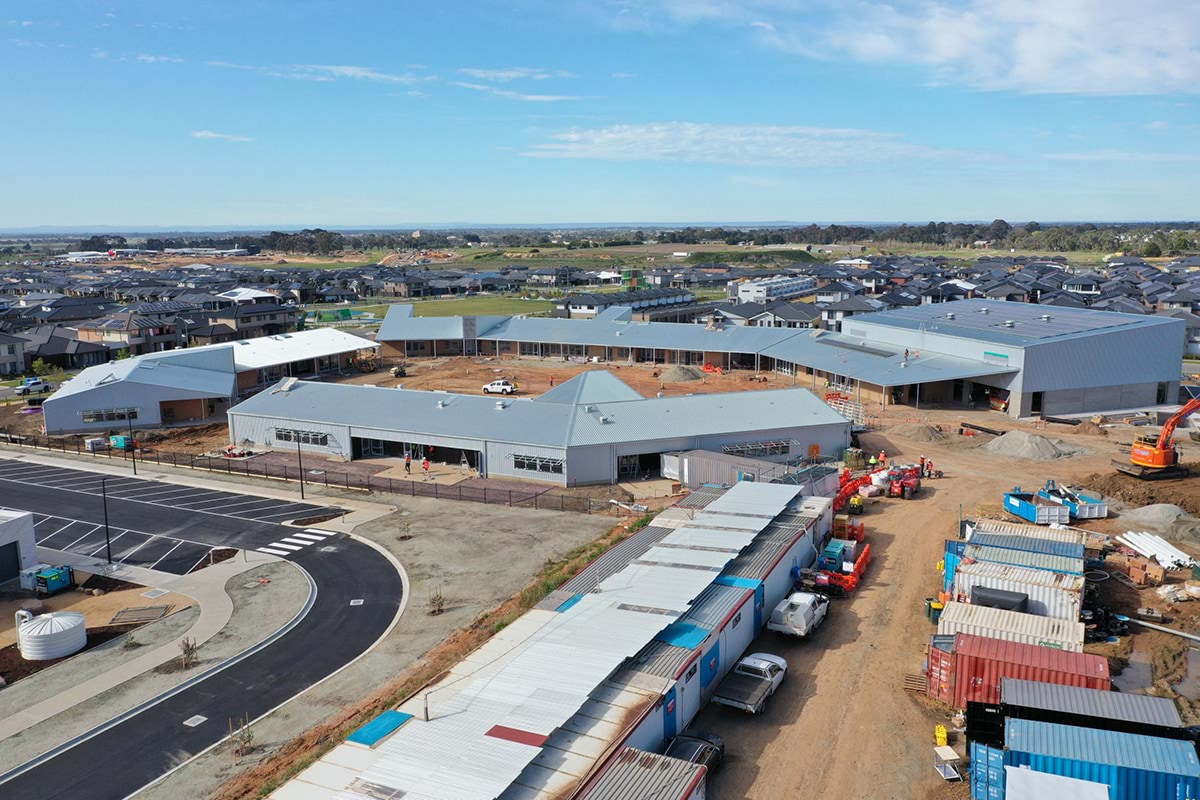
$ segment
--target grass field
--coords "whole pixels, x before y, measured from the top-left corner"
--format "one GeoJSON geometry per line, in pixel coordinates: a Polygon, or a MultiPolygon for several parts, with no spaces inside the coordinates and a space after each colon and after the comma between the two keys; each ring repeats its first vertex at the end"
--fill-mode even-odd
{"type": "MultiPolygon", "coordinates": [[[[486,295],[448,299],[424,299],[412,301],[403,301],[414,306],[416,316],[421,317],[530,314],[550,311],[554,304],[548,300],[526,300],[514,295],[486,295]]],[[[368,303],[349,306],[327,305],[310,305],[307,310],[331,310],[349,308],[358,311],[373,313],[381,320],[386,314],[388,309],[394,303],[368,303]]]]}

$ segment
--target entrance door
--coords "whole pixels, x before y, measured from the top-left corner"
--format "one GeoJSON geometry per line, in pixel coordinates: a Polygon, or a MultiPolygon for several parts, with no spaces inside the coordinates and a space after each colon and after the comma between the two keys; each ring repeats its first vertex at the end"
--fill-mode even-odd
{"type": "Polygon", "coordinates": [[[20,562],[18,544],[16,541],[0,546],[0,583],[13,579],[18,577],[20,562]]]}
{"type": "Polygon", "coordinates": [[[1030,411],[1031,415],[1039,415],[1043,412],[1044,392],[1034,392],[1031,396],[1031,406],[1030,411]]]}

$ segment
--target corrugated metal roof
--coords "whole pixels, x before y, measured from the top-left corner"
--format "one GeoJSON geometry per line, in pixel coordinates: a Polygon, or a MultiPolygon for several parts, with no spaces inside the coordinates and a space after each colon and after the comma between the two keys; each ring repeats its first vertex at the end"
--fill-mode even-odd
{"type": "Polygon", "coordinates": [[[681,800],[687,796],[691,787],[702,781],[705,770],[703,766],[658,754],[649,753],[627,747],[618,756],[597,782],[579,800],[681,800]]]}
{"type": "Polygon", "coordinates": [[[1029,537],[1046,540],[1081,544],[1085,543],[1088,531],[1072,527],[1052,527],[990,519],[981,519],[964,522],[968,541],[975,532],[1029,537]]]}
{"type": "Polygon", "coordinates": [[[710,630],[718,628],[733,610],[746,600],[752,592],[747,589],[733,586],[713,585],[704,591],[693,603],[690,610],[680,619],[710,630]]]}
{"type": "Polygon", "coordinates": [[[972,630],[966,631],[973,633],[977,630],[986,630],[1014,634],[1042,639],[1048,642],[1082,644],[1084,640],[1084,624],[1052,618],[959,602],[949,602],[945,606],[939,619],[938,634],[958,633],[960,626],[967,626],[972,630]]]}
{"type": "Polygon", "coordinates": [[[983,547],[1017,550],[1032,553],[1040,553],[1071,558],[1082,558],[1084,554],[1084,545],[1076,541],[1056,541],[1052,539],[1024,535],[1002,534],[981,532],[977,530],[969,536],[968,541],[973,545],[983,547]]]}
{"type": "Polygon", "coordinates": [[[1082,575],[1084,568],[1083,559],[1019,550],[970,544],[965,549],[963,558],[982,562],[997,563],[1077,575],[1082,575]]]}
{"type": "Polygon", "coordinates": [[[800,494],[800,488],[793,486],[752,483],[740,483],[735,487],[737,491],[730,491],[708,504],[705,510],[713,514],[741,515],[764,518],[769,520],[774,518],[800,494]]]}
{"type": "Polygon", "coordinates": [[[711,487],[703,486],[693,490],[685,497],[676,504],[676,507],[682,508],[697,509],[706,508],[714,501],[723,495],[728,490],[724,487],[711,487]]]}
{"type": "Polygon", "coordinates": [[[588,370],[566,381],[535,398],[536,402],[562,403],[570,405],[643,399],[642,395],[622,381],[608,370],[588,370]]]}
{"type": "Polygon", "coordinates": [[[671,679],[678,675],[684,666],[695,654],[692,649],[675,645],[654,639],[628,661],[625,668],[635,672],[671,679]]]}
{"type": "Polygon", "coordinates": [[[1007,750],[1044,755],[1068,760],[1107,764],[1120,767],[1200,778],[1200,759],[1192,742],[1010,718],[1005,723],[1005,741],[1007,750]]]}
{"type": "Polygon", "coordinates": [[[525,399],[498,400],[491,397],[354,385],[296,381],[288,391],[262,391],[231,409],[228,413],[300,422],[315,422],[394,431],[400,434],[421,434],[558,447],[568,447],[743,433],[749,435],[767,429],[793,429],[816,425],[850,425],[846,420],[805,389],[792,389],[696,395],[577,405],[535,402],[525,399]]]}
{"type": "Polygon", "coordinates": [[[559,590],[573,594],[589,592],[604,579],[620,571],[674,531],[674,529],[651,524],[636,533],[592,562],[573,578],[561,586],[559,590]]]}
{"type": "Polygon", "coordinates": [[[955,575],[971,576],[986,580],[990,579],[1006,581],[1013,581],[1028,585],[1044,586],[1076,593],[1082,592],[1085,581],[1084,576],[1006,564],[980,561],[975,563],[961,563],[955,569],[955,575]]]}
{"type": "Polygon", "coordinates": [[[1108,691],[1009,678],[1001,680],[1001,701],[1006,704],[1055,711],[1068,714],[1119,720],[1171,728],[1180,728],[1184,725],[1174,701],[1147,695],[1108,691]]]}
{"type": "Polygon", "coordinates": [[[1026,665],[1050,671],[1084,675],[1089,677],[1108,678],[1110,674],[1109,662],[1105,657],[1079,652],[1074,652],[988,637],[960,633],[954,636],[953,648],[954,652],[1006,663],[1026,665]]]}
{"type": "MultiPolygon", "coordinates": [[[[64,398],[92,390],[122,384],[129,384],[128,405],[136,406],[138,399],[136,385],[156,386],[175,390],[178,397],[227,398],[234,394],[236,377],[231,359],[225,358],[228,370],[201,368],[165,360],[155,360],[135,357],[86,368],[73,378],[63,382],[55,393],[45,401],[47,412],[53,414],[54,403],[64,398]]],[[[106,401],[110,406],[116,401],[106,401]]]]}

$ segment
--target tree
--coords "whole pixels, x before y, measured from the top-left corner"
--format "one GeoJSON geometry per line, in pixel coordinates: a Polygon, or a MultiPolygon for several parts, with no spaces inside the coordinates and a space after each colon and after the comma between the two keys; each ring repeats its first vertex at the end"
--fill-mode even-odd
{"type": "Polygon", "coordinates": [[[1141,250],[1141,255],[1145,257],[1149,257],[1153,258],[1162,256],[1162,250],[1158,243],[1151,241],[1144,245],[1141,250]]]}
{"type": "Polygon", "coordinates": [[[131,355],[128,348],[120,348],[115,355],[115,360],[121,360],[128,359],[131,355]]]}
{"type": "Polygon", "coordinates": [[[42,377],[49,375],[52,370],[52,366],[46,362],[41,358],[37,358],[31,363],[31,368],[35,376],[42,377]]]}
{"type": "Polygon", "coordinates": [[[1036,232],[1041,229],[1040,224],[1035,221],[1030,221],[1024,225],[1024,230],[1028,233],[1032,233],[1036,232]]]}

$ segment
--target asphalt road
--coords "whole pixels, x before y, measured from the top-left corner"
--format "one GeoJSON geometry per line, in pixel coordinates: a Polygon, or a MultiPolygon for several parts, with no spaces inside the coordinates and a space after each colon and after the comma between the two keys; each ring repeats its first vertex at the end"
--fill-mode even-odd
{"type": "MultiPolygon", "coordinates": [[[[260,717],[356,658],[384,633],[395,617],[402,595],[402,579],[391,562],[374,549],[342,534],[285,556],[309,573],[318,587],[315,602],[306,617],[290,632],[264,649],[0,785],[3,800],[52,800],[57,799],[122,800],[227,735],[229,720],[260,717]]],[[[109,498],[110,524],[150,533],[175,536],[188,541],[253,549],[276,541],[292,530],[274,524],[109,498]]],[[[101,511],[91,495],[0,479],[0,492],[5,506],[95,523],[101,511]]]]}

